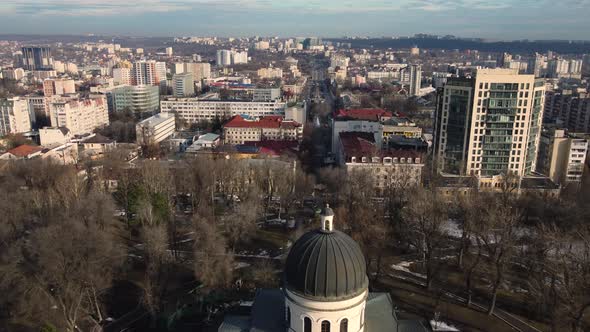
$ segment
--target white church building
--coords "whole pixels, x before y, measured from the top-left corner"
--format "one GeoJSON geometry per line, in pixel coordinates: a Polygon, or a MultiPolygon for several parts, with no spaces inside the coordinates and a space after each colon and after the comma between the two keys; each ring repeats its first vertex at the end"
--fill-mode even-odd
{"type": "Polygon", "coordinates": [[[398,320],[392,300],[388,293],[369,293],[365,258],[359,246],[351,237],[333,228],[334,212],[327,206],[323,211],[321,217],[321,228],[306,233],[295,242],[288,255],[284,272],[283,289],[258,289],[249,315],[226,315],[218,330],[220,332],[416,332],[429,331],[419,320],[398,320]]]}

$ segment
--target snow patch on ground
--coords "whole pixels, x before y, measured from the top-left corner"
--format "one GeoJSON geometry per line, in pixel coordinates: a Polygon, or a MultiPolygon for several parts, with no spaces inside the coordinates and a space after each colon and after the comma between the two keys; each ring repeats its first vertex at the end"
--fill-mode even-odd
{"type": "Polygon", "coordinates": [[[249,267],[251,264],[243,262],[237,262],[236,264],[235,262],[234,268],[235,270],[243,268],[249,267]]]}
{"type": "Polygon", "coordinates": [[[412,272],[409,268],[413,262],[407,261],[403,261],[399,263],[391,265],[391,268],[394,270],[404,272],[420,278],[426,278],[426,276],[422,274],[414,272],[412,272]]]}
{"type": "Polygon", "coordinates": [[[460,330],[453,326],[441,321],[430,320],[430,324],[433,331],[443,331],[448,332],[455,331],[459,332],[460,330]]]}

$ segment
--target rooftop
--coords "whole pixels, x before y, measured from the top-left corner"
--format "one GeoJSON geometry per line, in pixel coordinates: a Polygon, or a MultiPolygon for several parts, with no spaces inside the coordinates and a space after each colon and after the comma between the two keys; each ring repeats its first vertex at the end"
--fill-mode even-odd
{"type": "Polygon", "coordinates": [[[147,125],[156,126],[170,119],[170,118],[174,118],[174,114],[172,113],[159,113],[155,115],[143,120],[137,124],[140,125],[147,125]]]}
{"type": "Polygon", "coordinates": [[[228,122],[223,127],[236,128],[276,128],[293,129],[302,125],[294,121],[290,121],[284,120],[283,116],[267,116],[259,120],[248,120],[243,117],[239,115],[236,115],[228,122]]]}
{"type": "Polygon", "coordinates": [[[376,109],[341,109],[336,112],[334,118],[338,120],[339,119],[345,120],[350,119],[373,121],[379,122],[383,118],[390,118],[394,115],[390,112],[383,109],[374,108],[376,109]]]}
{"type": "Polygon", "coordinates": [[[347,160],[352,157],[378,157],[382,158],[386,157],[399,158],[421,158],[422,154],[419,152],[414,150],[392,149],[382,150],[378,148],[375,142],[373,133],[359,132],[343,132],[339,134],[343,149],[344,156],[347,160]]]}
{"type": "Polygon", "coordinates": [[[98,133],[93,136],[89,138],[82,141],[83,144],[107,144],[114,143],[115,141],[98,133]]]}
{"type": "Polygon", "coordinates": [[[35,153],[42,151],[42,148],[38,146],[28,145],[21,145],[17,147],[7,151],[9,153],[17,157],[21,157],[23,158],[35,153]]]}

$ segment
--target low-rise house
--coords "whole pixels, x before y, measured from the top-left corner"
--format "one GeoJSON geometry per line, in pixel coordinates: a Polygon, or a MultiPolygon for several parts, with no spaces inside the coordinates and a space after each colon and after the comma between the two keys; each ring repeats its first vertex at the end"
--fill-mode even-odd
{"type": "Polygon", "coordinates": [[[90,154],[94,155],[98,154],[102,154],[117,147],[117,143],[116,141],[97,133],[79,142],[79,145],[82,147],[85,154],[90,154]]]}
{"type": "Polygon", "coordinates": [[[7,151],[4,154],[0,155],[0,159],[9,160],[14,160],[31,159],[40,156],[42,153],[43,148],[38,146],[24,144],[7,151]]]}
{"type": "Polygon", "coordinates": [[[214,148],[220,145],[221,140],[219,135],[212,133],[208,133],[206,134],[200,135],[197,140],[196,139],[190,148],[200,150],[198,149],[209,148],[214,148]]]}
{"type": "Polygon", "coordinates": [[[71,142],[72,138],[73,138],[71,132],[68,128],[64,127],[46,127],[39,129],[40,144],[43,146],[60,145],[65,144],[71,142]]]}

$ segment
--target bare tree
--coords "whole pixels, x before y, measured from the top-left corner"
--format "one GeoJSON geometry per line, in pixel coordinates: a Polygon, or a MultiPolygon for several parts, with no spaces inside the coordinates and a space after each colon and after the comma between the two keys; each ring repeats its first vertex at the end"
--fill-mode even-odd
{"type": "Polygon", "coordinates": [[[444,225],[447,220],[447,215],[446,206],[434,192],[427,189],[417,188],[412,197],[403,211],[403,219],[411,233],[409,240],[413,245],[422,255],[426,276],[427,288],[431,289],[434,278],[440,266],[438,255],[442,247],[445,240],[445,236],[444,225]]]}
{"type": "Polygon", "coordinates": [[[32,295],[27,297],[29,309],[44,311],[40,313],[33,311],[29,314],[39,314],[53,324],[71,332],[78,331],[84,326],[99,326],[104,316],[101,294],[110,287],[116,268],[121,265],[124,257],[123,252],[112,236],[94,224],[85,225],[76,221],[66,220],[61,223],[48,226],[35,231],[23,249],[23,255],[19,257],[19,264],[13,275],[26,284],[27,292],[32,295]]]}
{"type": "Polygon", "coordinates": [[[204,285],[207,290],[211,290],[228,287],[231,283],[233,278],[233,256],[227,249],[225,238],[217,231],[214,225],[207,221],[202,219],[194,219],[195,233],[194,256],[194,269],[196,278],[204,285]]]}
{"type": "Polygon", "coordinates": [[[144,291],[143,303],[154,318],[164,310],[168,287],[167,285],[172,273],[173,263],[172,255],[168,249],[168,238],[166,229],[164,225],[154,225],[150,227],[143,227],[141,237],[144,247],[143,253],[146,269],[142,286],[144,291]]]}
{"type": "Polygon", "coordinates": [[[492,266],[491,277],[492,281],[491,290],[492,299],[487,313],[492,316],[496,303],[498,290],[504,281],[506,271],[510,266],[510,262],[515,253],[515,246],[517,238],[517,229],[521,216],[521,211],[515,207],[511,206],[505,196],[501,195],[500,197],[496,196],[487,201],[491,206],[489,213],[481,223],[482,229],[477,235],[484,247],[484,249],[492,266]]]}

